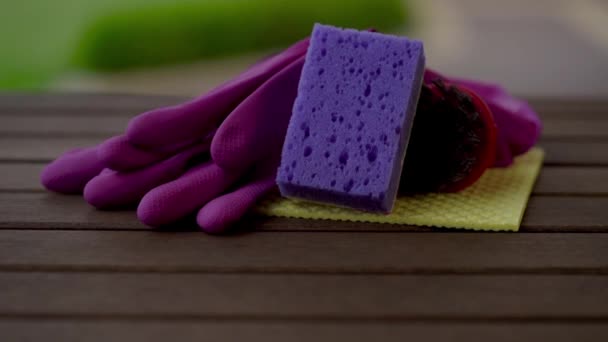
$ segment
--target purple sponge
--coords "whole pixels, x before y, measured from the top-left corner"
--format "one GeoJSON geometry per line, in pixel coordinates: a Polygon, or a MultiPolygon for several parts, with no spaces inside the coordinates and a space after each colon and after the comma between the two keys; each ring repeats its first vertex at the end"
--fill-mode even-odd
{"type": "Polygon", "coordinates": [[[277,182],[283,196],[291,197],[378,212],[391,212],[397,193],[401,171],[420,92],[425,61],[422,42],[366,31],[362,32],[315,24],[302,73],[297,96],[283,149],[281,163],[277,177],[277,182]]]}

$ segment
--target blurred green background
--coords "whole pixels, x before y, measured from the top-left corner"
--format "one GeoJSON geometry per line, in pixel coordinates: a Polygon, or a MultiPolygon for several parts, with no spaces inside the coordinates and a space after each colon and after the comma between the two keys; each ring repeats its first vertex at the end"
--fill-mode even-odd
{"type": "Polygon", "coordinates": [[[330,23],[340,26],[360,28],[375,27],[384,31],[391,31],[404,25],[407,20],[407,10],[402,0],[315,0],[299,1],[265,0],[93,0],[84,1],[64,0],[31,0],[3,1],[0,22],[0,43],[3,49],[0,55],[0,87],[8,89],[42,89],[62,73],[80,69],[108,72],[189,62],[205,58],[216,58],[254,51],[283,47],[308,35],[314,22],[330,23]]]}
{"type": "Polygon", "coordinates": [[[53,77],[69,68],[80,36],[87,26],[98,17],[116,10],[126,9],[142,5],[168,2],[168,0],[99,0],[85,1],[63,0],[24,0],[16,1],[2,0],[0,8],[0,87],[14,89],[38,89],[44,87],[53,77]]]}
{"type": "Polygon", "coordinates": [[[24,0],[18,1],[0,0],[0,91],[69,91],[191,95],[198,94],[237,74],[252,62],[308,34],[314,21],[358,28],[375,27],[383,31],[407,35],[424,41],[428,65],[448,74],[499,82],[517,94],[533,96],[608,96],[608,1],[604,0],[321,0],[24,0]]]}

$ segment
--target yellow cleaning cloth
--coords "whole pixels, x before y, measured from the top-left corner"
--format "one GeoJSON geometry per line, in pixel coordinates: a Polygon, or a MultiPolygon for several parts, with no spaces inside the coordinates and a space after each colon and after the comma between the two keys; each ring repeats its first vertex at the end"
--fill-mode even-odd
{"type": "Polygon", "coordinates": [[[269,216],[316,219],[340,220],[413,225],[498,231],[518,231],[528,200],[542,164],[544,153],[541,148],[536,148],[517,158],[511,167],[490,169],[473,185],[460,193],[438,194],[430,194],[398,197],[393,212],[389,215],[377,214],[278,197],[272,197],[261,203],[256,209],[258,213],[269,216]]]}

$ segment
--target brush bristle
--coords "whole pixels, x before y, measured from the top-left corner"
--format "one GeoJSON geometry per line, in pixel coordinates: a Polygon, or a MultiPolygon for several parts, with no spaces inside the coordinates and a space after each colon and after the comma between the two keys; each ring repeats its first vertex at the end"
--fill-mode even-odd
{"type": "Polygon", "coordinates": [[[479,160],[480,147],[484,140],[485,123],[481,117],[470,96],[456,87],[446,84],[443,80],[438,78],[427,84],[423,85],[403,170],[400,191],[405,193],[438,192],[445,191],[452,185],[466,178],[479,160]]]}

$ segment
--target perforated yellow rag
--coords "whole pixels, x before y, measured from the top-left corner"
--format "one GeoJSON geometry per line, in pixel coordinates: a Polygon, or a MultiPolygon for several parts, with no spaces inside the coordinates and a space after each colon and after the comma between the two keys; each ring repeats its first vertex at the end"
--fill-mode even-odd
{"type": "Polygon", "coordinates": [[[283,217],[355,221],[381,223],[400,224],[481,230],[502,231],[518,231],[532,189],[541,167],[544,154],[541,148],[535,148],[516,159],[513,165],[507,168],[497,168],[488,170],[474,185],[459,193],[441,194],[430,194],[398,197],[394,210],[390,215],[376,214],[326,205],[283,198],[276,196],[269,198],[258,205],[256,212],[263,215],[283,217]]]}

